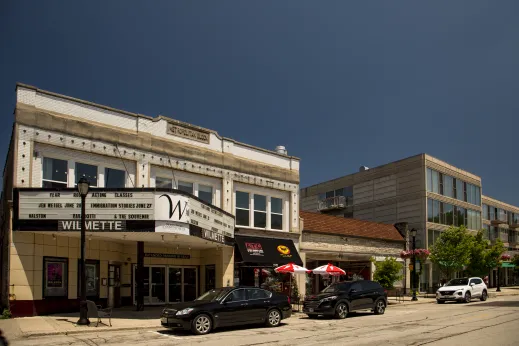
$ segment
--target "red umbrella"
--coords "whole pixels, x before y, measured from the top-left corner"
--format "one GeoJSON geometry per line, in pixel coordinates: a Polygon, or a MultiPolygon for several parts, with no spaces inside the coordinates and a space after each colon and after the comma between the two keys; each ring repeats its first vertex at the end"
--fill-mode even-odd
{"type": "MultiPolygon", "coordinates": [[[[288,274],[297,273],[310,273],[311,271],[303,267],[297,265],[293,263],[288,263],[288,264],[275,268],[274,270],[279,273],[290,273],[288,274]]],[[[291,283],[292,275],[290,275],[289,292],[289,301],[290,303],[291,293],[291,283]]]]}
{"type": "Polygon", "coordinates": [[[331,264],[328,264],[314,269],[313,272],[314,274],[329,275],[339,276],[340,275],[346,275],[346,272],[342,269],[338,267],[331,264]]]}

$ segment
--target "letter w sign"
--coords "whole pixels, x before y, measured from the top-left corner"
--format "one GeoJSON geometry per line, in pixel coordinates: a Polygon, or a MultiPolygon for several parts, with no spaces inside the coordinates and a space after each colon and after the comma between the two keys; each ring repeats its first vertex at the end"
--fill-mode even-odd
{"type": "Polygon", "coordinates": [[[185,196],[170,194],[155,195],[155,220],[166,221],[173,221],[177,222],[190,223],[188,200],[185,196]]]}

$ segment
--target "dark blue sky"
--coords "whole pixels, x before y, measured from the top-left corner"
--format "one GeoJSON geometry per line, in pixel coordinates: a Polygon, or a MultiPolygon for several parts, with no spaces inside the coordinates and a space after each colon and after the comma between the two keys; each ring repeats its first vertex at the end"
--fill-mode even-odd
{"type": "Polygon", "coordinates": [[[360,165],[375,166],[423,152],[430,154],[482,177],[484,194],[518,205],[519,139],[519,1],[503,1],[301,1],[82,1],[26,1],[4,0],[0,2],[0,110],[3,120],[0,129],[0,159],[3,164],[10,136],[17,81],[52,91],[126,110],[153,116],[161,114],[218,131],[221,135],[269,149],[281,144],[286,146],[290,154],[302,158],[301,187],[356,171],[360,165]]]}

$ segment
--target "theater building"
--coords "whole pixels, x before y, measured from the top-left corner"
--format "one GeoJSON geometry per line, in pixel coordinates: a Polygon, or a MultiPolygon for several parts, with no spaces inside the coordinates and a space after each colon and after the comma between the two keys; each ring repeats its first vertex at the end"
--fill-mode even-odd
{"type": "Polygon", "coordinates": [[[157,305],[191,300],[207,289],[245,282],[258,265],[269,267],[299,259],[299,159],[288,155],[282,146],[272,151],[255,147],[222,137],[217,132],[161,116],[151,117],[123,111],[19,84],[16,89],[15,121],[5,166],[1,204],[0,273],[2,307],[9,307],[14,316],[28,316],[78,310],[81,200],[75,185],[81,177],[91,182],[85,203],[86,215],[86,249],[87,297],[105,306],[138,305],[157,305]],[[251,260],[248,250],[255,253],[251,260]]]}

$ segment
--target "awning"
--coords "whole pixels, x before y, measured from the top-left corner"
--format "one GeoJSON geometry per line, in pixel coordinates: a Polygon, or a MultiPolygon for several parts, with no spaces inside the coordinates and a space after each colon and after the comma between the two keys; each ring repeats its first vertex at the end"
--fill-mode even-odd
{"type": "Polygon", "coordinates": [[[302,261],[292,240],[287,239],[269,238],[242,236],[235,236],[235,241],[243,262],[246,263],[255,263],[275,265],[281,265],[293,262],[298,265],[303,265],[302,261]]]}

